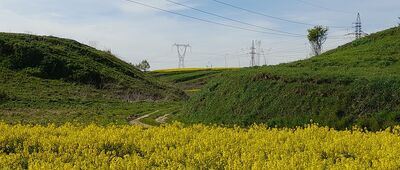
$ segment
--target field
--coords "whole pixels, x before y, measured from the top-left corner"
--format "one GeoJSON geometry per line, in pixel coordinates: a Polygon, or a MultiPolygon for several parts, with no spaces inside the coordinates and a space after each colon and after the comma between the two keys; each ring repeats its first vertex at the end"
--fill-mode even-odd
{"type": "Polygon", "coordinates": [[[215,68],[180,68],[170,69],[156,70],[152,71],[158,73],[162,73],[179,72],[185,72],[202,71],[218,71],[233,70],[238,69],[240,68],[230,67],[227,68],[223,67],[219,67],[215,68]]]}
{"type": "Polygon", "coordinates": [[[0,137],[0,163],[4,169],[141,169],[283,169],[350,169],[398,169],[400,165],[400,126],[378,132],[369,132],[358,129],[339,131],[315,125],[310,125],[303,128],[299,127],[295,129],[283,128],[270,128],[254,125],[248,129],[198,125],[185,126],[179,123],[153,128],[143,128],[139,126],[115,126],[79,125],[66,124],[58,127],[51,125],[47,126],[33,125],[11,125],[0,123],[0,131],[4,133],[0,137]]]}
{"type": "Polygon", "coordinates": [[[0,166],[5,169],[283,169],[370,169],[400,169],[400,163],[400,75],[399,29],[393,28],[355,41],[316,57],[301,61],[275,66],[248,68],[195,68],[160,70],[142,73],[131,65],[120,60],[108,52],[100,51],[71,40],[16,34],[0,34],[0,46],[7,50],[0,54],[0,142],[0,166]],[[176,120],[185,123],[171,123],[176,120]],[[362,128],[351,128],[355,125],[362,128]]]}
{"type": "Polygon", "coordinates": [[[93,123],[99,125],[107,125],[111,124],[122,125],[128,125],[129,121],[146,114],[159,110],[164,114],[170,114],[171,119],[179,109],[181,104],[178,102],[136,102],[132,103],[118,102],[99,101],[73,102],[58,102],[58,104],[43,102],[44,103],[32,102],[27,103],[23,101],[19,102],[16,102],[11,102],[6,104],[0,105],[0,111],[1,121],[2,121],[12,124],[16,124],[20,123],[25,124],[40,124],[45,125],[51,123],[58,125],[70,122],[86,124],[93,123]],[[177,108],[176,110],[172,110],[171,108],[177,108]]]}
{"type": "Polygon", "coordinates": [[[167,83],[173,84],[177,87],[184,90],[187,94],[191,95],[195,94],[201,90],[209,81],[218,76],[222,73],[236,71],[240,68],[180,68],[178,69],[173,69],[157,70],[150,72],[151,75],[167,83]]]}
{"type": "Polygon", "coordinates": [[[152,1],[138,0],[102,1],[0,0],[0,19],[4,20],[0,28],[0,170],[197,170],[367,170],[371,169],[400,170],[400,22],[399,12],[395,12],[400,5],[400,0],[365,2],[354,9],[355,2],[334,1],[300,0],[290,3],[283,1],[234,1],[222,0],[200,1],[178,0],[152,1]],[[179,59],[179,68],[170,67],[176,65],[179,59]]]}

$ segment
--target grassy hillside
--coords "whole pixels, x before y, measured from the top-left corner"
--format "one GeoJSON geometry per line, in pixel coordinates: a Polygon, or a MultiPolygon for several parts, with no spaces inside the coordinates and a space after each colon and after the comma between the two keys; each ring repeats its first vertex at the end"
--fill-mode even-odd
{"type": "Polygon", "coordinates": [[[186,68],[182,69],[178,69],[156,70],[152,72],[151,71],[151,75],[165,82],[173,84],[177,87],[184,90],[189,94],[197,92],[206,84],[207,84],[209,80],[219,75],[224,72],[239,70],[236,68],[186,68]]]}
{"type": "Polygon", "coordinates": [[[20,72],[43,79],[57,80],[61,80],[65,82],[74,83],[93,86],[97,89],[105,89],[108,91],[112,91],[114,96],[130,101],[151,99],[156,100],[167,98],[174,99],[181,98],[184,93],[160,83],[153,78],[143,73],[135,68],[131,65],[117,58],[108,52],[100,51],[72,40],[58,38],[54,37],[20,34],[0,33],[0,66],[4,67],[16,72],[20,72]]]}
{"type": "Polygon", "coordinates": [[[173,107],[180,106],[179,102],[164,101],[150,102],[136,101],[138,102],[130,102],[114,97],[112,91],[94,88],[90,85],[84,85],[66,82],[59,80],[50,80],[29,76],[24,73],[12,71],[5,68],[0,68],[0,121],[4,121],[8,123],[18,123],[47,124],[49,123],[62,124],[66,122],[75,122],[87,124],[94,123],[102,125],[113,124],[127,124],[130,118],[145,114],[159,110],[164,110],[173,107]]]}
{"type": "Polygon", "coordinates": [[[400,123],[400,28],[392,28],[352,42],[313,58],[301,61],[275,66],[247,69],[232,73],[225,74],[218,79],[214,79],[202,92],[190,100],[185,109],[186,114],[182,115],[182,120],[189,122],[201,122],[248,125],[255,123],[266,123],[273,126],[293,126],[305,124],[311,121],[337,128],[345,128],[354,125],[366,126],[373,130],[400,123]]]}
{"type": "Polygon", "coordinates": [[[100,51],[72,40],[63,39],[52,37],[18,34],[0,33],[0,120],[10,123],[39,123],[39,124],[72,122],[106,124],[112,123],[117,124],[127,124],[129,117],[145,114],[160,109],[166,109],[179,103],[170,101],[186,98],[184,92],[162,82],[138,70],[107,52],[100,51]]]}

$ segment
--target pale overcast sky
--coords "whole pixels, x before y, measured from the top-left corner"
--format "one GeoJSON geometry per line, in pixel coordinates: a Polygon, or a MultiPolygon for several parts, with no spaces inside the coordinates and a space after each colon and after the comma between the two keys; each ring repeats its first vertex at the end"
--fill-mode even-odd
{"type": "MultiPolygon", "coordinates": [[[[249,50],[252,40],[261,40],[265,55],[268,64],[275,64],[307,58],[310,52],[306,38],[302,37],[279,36],[242,30],[220,26],[156,10],[133,3],[126,0],[0,0],[0,32],[9,32],[30,33],[44,35],[50,35],[73,39],[103,50],[110,49],[122,59],[128,62],[136,63],[143,59],[148,59],[153,69],[174,68],[178,66],[178,58],[176,52],[171,46],[175,43],[191,44],[192,48],[191,52],[187,54],[185,65],[189,67],[205,67],[211,64],[215,67],[222,67],[226,65],[231,67],[248,66],[250,62],[249,50]]],[[[399,21],[400,11],[400,0],[263,0],[217,0],[275,17],[299,22],[333,26],[343,26],[349,28],[335,28],[331,27],[325,49],[335,48],[339,45],[352,40],[352,36],[343,36],[353,31],[352,24],[355,20],[357,12],[361,13],[363,28],[365,32],[370,33],[396,26],[399,21]]],[[[259,26],[257,27],[246,25],[209,15],[162,0],[134,0],[139,2],[185,15],[242,28],[264,32],[273,32],[260,27],[298,34],[305,34],[310,26],[291,23],[253,14],[224,5],[213,0],[171,0],[183,4],[226,17],[259,26]]],[[[260,62],[264,64],[264,59],[260,62]]]]}

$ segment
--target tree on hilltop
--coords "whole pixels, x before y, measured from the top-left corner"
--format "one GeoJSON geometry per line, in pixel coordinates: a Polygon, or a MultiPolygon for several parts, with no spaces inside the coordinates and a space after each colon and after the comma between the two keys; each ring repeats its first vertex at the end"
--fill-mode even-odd
{"type": "Polygon", "coordinates": [[[308,37],[307,37],[309,41],[314,55],[316,56],[321,54],[322,52],[322,47],[325,42],[327,38],[328,27],[318,26],[316,26],[308,30],[308,37]]]}
{"type": "Polygon", "coordinates": [[[147,60],[143,60],[138,64],[134,66],[140,70],[144,71],[145,72],[149,70],[150,69],[150,65],[147,60]]]}

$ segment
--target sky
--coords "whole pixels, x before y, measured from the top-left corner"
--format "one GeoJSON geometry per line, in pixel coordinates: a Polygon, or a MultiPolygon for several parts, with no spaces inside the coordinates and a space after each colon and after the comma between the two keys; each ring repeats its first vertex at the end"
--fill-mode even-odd
{"type": "Polygon", "coordinates": [[[328,39],[324,45],[324,50],[329,50],[353,40],[354,36],[348,34],[354,31],[353,24],[356,19],[357,12],[361,13],[363,32],[371,33],[396,26],[400,21],[400,0],[394,0],[262,0],[216,0],[259,13],[265,15],[258,15],[234,8],[217,2],[213,0],[168,0],[111,0],[0,0],[0,32],[12,32],[54,36],[73,39],[101,50],[110,50],[119,58],[130,63],[138,63],[144,59],[148,60],[152,70],[178,67],[178,58],[177,49],[172,44],[190,44],[191,48],[187,53],[185,59],[185,67],[246,67],[250,65],[250,48],[253,40],[261,40],[260,64],[273,65],[303,59],[310,57],[310,48],[306,38],[307,30],[314,25],[323,25],[329,27],[328,39]],[[286,20],[310,24],[306,25],[288,22],[264,16],[266,15],[286,20]],[[164,10],[158,10],[134,3],[138,2],[164,10]],[[191,9],[190,7],[214,14],[210,15],[191,9]],[[171,1],[186,5],[186,7],[171,3],[171,1]]]}

